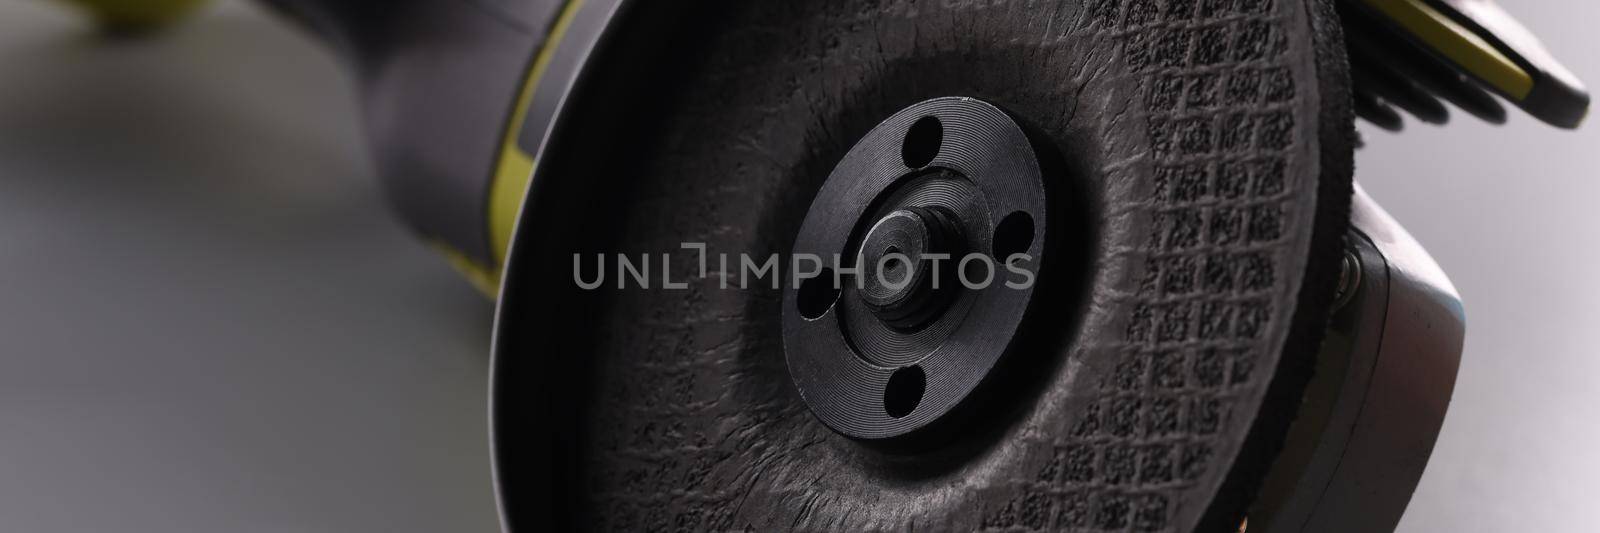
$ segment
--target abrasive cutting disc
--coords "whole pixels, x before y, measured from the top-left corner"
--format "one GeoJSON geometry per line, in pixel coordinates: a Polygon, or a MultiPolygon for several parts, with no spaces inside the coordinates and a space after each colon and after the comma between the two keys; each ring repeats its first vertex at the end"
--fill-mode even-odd
{"type": "Polygon", "coordinates": [[[1068,0],[741,2],[637,2],[619,13],[545,147],[513,246],[495,339],[495,448],[502,509],[511,530],[927,530],[1236,531],[1298,405],[1333,294],[1351,187],[1352,117],[1344,46],[1332,7],[1324,0],[1068,0]],[[826,180],[851,148],[881,122],[916,103],[943,97],[977,98],[1011,114],[1055,161],[1042,179],[1051,199],[1052,268],[1043,273],[1020,340],[1004,356],[1011,375],[1000,392],[983,397],[945,438],[912,448],[887,448],[834,432],[812,413],[789,372],[783,337],[783,290],[764,283],[722,289],[719,255],[737,279],[740,258],[789,253],[826,180]],[[617,253],[650,265],[651,286],[618,288],[617,253]],[[597,253],[606,256],[607,285],[590,291],[577,282],[595,277],[597,253]],[[704,243],[708,266],[683,243],[704,243]]]}

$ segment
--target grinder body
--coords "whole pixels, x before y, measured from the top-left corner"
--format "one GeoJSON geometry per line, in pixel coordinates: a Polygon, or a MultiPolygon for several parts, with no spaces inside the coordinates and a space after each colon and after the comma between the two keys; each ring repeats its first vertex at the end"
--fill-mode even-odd
{"type": "Polygon", "coordinates": [[[463,2],[451,0],[405,0],[383,3],[315,0],[265,0],[267,4],[297,20],[328,42],[355,73],[366,124],[386,192],[404,221],[431,244],[441,249],[480,286],[492,286],[505,250],[494,244],[492,192],[501,179],[525,184],[532,167],[502,170],[502,161],[514,158],[531,162],[532,156],[509,140],[517,134],[515,120],[532,64],[565,2],[558,0],[532,0],[513,2],[463,2]]]}

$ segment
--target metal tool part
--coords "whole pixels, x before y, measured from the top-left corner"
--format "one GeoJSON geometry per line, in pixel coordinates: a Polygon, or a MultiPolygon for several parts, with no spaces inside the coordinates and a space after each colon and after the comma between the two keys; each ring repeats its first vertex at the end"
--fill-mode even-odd
{"type": "Polygon", "coordinates": [[[1353,227],[1347,241],[1353,257],[1348,300],[1334,315],[1318,359],[1317,369],[1285,448],[1263,485],[1262,497],[1251,509],[1251,533],[1293,533],[1369,531],[1392,531],[1397,525],[1423,473],[1449,406],[1465,334],[1464,310],[1453,286],[1423,248],[1359,188],[1352,210],[1353,227]]]}
{"type": "Polygon", "coordinates": [[[1006,353],[1027,312],[1039,272],[1045,264],[1049,223],[1040,159],[1023,129],[1004,111],[977,99],[950,97],[919,102],[891,116],[852,147],[817,194],[796,239],[793,254],[837,263],[784,292],[784,346],[789,368],[800,394],[820,420],[836,431],[855,438],[877,440],[905,437],[934,425],[969,398],[1006,353]]]}

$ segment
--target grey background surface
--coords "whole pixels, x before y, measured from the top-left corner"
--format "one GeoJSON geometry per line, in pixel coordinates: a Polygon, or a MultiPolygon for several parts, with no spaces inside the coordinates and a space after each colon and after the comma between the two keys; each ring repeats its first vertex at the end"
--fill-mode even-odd
{"type": "MultiPolygon", "coordinates": [[[[296,32],[241,2],[226,2],[159,39],[110,44],[91,38],[84,22],[48,4],[0,2],[0,531],[468,532],[496,530],[483,414],[491,307],[392,220],[375,185],[346,78],[329,55],[296,32]]],[[[1596,530],[1594,484],[1600,477],[1600,364],[1594,333],[1600,324],[1600,125],[1561,133],[1514,114],[1509,124],[1496,128],[1459,117],[1445,129],[1414,124],[1399,136],[1363,128],[1369,146],[1358,153],[1358,176],[1369,191],[1431,250],[1466,298],[1470,326],[1456,398],[1432,462],[1401,532],[1583,532],[1596,530]]],[[[1546,0],[1508,3],[1580,75],[1600,84],[1600,3],[1546,0]]]]}
{"type": "Polygon", "coordinates": [[[488,532],[497,530],[487,451],[485,397],[491,306],[394,221],[376,185],[347,80],[333,58],[309,39],[244,4],[227,3],[157,39],[109,44],[92,37],[83,21],[50,3],[0,1],[0,532],[488,532]]]}

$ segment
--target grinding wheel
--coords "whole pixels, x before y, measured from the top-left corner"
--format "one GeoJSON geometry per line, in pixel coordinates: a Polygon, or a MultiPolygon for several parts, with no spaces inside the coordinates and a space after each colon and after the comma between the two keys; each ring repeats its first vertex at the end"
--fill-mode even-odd
{"type": "Polygon", "coordinates": [[[1331,3],[1323,0],[1061,1],[633,3],[615,16],[546,143],[511,248],[495,338],[494,441],[502,507],[509,530],[927,530],[1236,531],[1285,438],[1308,379],[1335,292],[1351,194],[1353,117],[1344,42],[1331,3]],[[902,112],[951,96],[989,105],[1025,135],[1047,198],[1038,284],[993,358],[935,436],[913,432],[885,441],[835,428],[797,384],[783,326],[794,287],[725,289],[684,243],[702,243],[713,254],[761,256],[790,254],[842,165],[866,138],[890,134],[902,112]],[[573,281],[585,258],[621,255],[669,265],[669,279],[688,288],[582,288],[573,281]]]}

